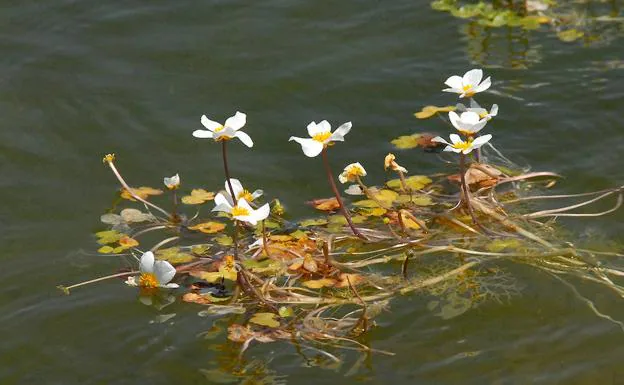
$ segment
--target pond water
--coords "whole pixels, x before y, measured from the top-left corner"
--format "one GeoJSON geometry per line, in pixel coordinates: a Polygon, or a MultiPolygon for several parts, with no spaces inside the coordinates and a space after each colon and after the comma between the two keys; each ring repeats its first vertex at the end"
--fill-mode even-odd
{"type": "MultiPolygon", "coordinates": [[[[254,345],[245,355],[247,372],[238,378],[224,370],[235,360],[240,346],[227,342],[223,332],[209,339],[199,334],[216,326],[197,315],[198,306],[177,302],[160,312],[138,302],[134,291],[114,280],[76,290],[67,298],[54,287],[108,274],[120,267],[116,258],[96,256],[92,233],[104,229],[98,218],[114,201],[117,182],[101,162],[103,153],[116,152],[122,173],[132,184],[158,186],[164,176],[179,172],[187,186],[213,188],[223,182],[219,147],[192,137],[202,113],[221,121],[238,109],[248,114],[247,132],[256,140],[253,152],[238,144],[231,146],[232,173],[250,186],[263,188],[268,196],[280,198],[294,218],[314,215],[302,201],[329,195],[319,159],[304,158],[298,145],[286,142],[290,135],[303,135],[308,121],[326,119],[335,124],[350,120],[355,125],[346,142],[331,154],[335,167],[359,160],[367,166],[371,180],[384,181],[381,159],[392,147],[392,138],[420,131],[449,132],[439,120],[416,120],[412,114],[426,104],[455,104],[456,98],[440,92],[446,77],[480,66],[495,80],[491,91],[479,99],[483,104],[499,103],[501,113],[490,127],[497,147],[516,162],[565,175],[553,191],[559,193],[585,192],[620,185],[624,179],[624,134],[620,110],[624,98],[623,23],[616,20],[603,41],[563,43],[546,26],[537,32],[505,28],[487,30],[433,9],[424,0],[314,2],[295,0],[239,1],[68,1],[3,1],[0,71],[0,139],[2,254],[0,305],[0,383],[5,384],[163,384],[247,383],[546,384],[624,384],[624,327],[597,316],[574,292],[548,275],[510,265],[520,294],[500,303],[492,301],[448,320],[427,309],[430,297],[416,295],[397,298],[365,340],[374,348],[396,352],[394,357],[338,351],[345,363],[335,367],[307,352],[307,361],[288,344],[254,345]],[[158,315],[176,313],[176,317],[160,323],[158,315]]],[[[571,241],[618,250],[624,239],[623,209],[606,217],[561,220],[571,241]]],[[[612,291],[577,281],[579,290],[603,313],[624,322],[622,299],[612,291]]],[[[416,150],[397,153],[410,171],[425,174],[446,170],[436,157],[416,150]]],[[[616,1],[607,4],[581,5],[579,12],[594,13],[605,7],[612,16],[623,16],[616,1]]]]}

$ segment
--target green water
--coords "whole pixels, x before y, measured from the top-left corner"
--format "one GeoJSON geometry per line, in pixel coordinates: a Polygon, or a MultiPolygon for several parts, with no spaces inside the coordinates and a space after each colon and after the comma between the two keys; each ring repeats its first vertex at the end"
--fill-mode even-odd
{"type": "MultiPolygon", "coordinates": [[[[263,187],[267,196],[280,198],[294,218],[313,214],[301,201],[328,195],[319,159],[307,159],[296,144],[287,142],[289,135],[304,135],[308,121],[327,119],[335,124],[350,120],[355,124],[345,143],[331,154],[335,167],[358,160],[366,165],[372,182],[385,180],[381,162],[394,137],[422,130],[449,132],[439,120],[418,121],[411,115],[425,104],[455,104],[455,97],[440,92],[446,77],[483,65],[494,80],[492,91],[478,99],[484,104],[499,103],[500,115],[488,126],[498,148],[516,162],[567,176],[552,191],[559,193],[583,192],[618,185],[624,180],[622,105],[624,98],[624,48],[621,23],[610,29],[603,42],[564,44],[548,31],[484,30],[430,9],[426,1],[211,1],[67,1],[4,1],[0,21],[0,132],[1,206],[0,377],[1,384],[198,384],[232,382],[308,384],[329,383],[466,384],[624,384],[624,329],[597,316],[566,287],[533,269],[510,266],[521,294],[502,303],[490,302],[452,319],[443,319],[427,309],[427,296],[408,296],[395,301],[366,339],[374,348],[395,352],[395,357],[335,351],[345,360],[340,368],[315,360],[311,350],[306,361],[289,344],[254,345],[245,355],[248,375],[234,379],[215,369],[234,361],[240,346],[227,342],[223,332],[210,340],[197,335],[212,328],[212,320],[197,317],[198,306],[177,302],[161,311],[139,304],[134,291],[116,280],[77,290],[69,298],[60,294],[54,286],[108,274],[120,267],[117,258],[92,255],[96,245],[90,233],[103,229],[98,217],[109,208],[118,185],[100,160],[104,153],[116,152],[119,167],[131,184],[158,186],[164,177],[179,172],[188,187],[214,188],[223,182],[218,146],[192,138],[202,113],[221,121],[238,109],[248,114],[247,131],[256,143],[252,151],[240,145],[231,145],[232,173],[252,188],[263,187]],[[166,323],[154,322],[159,314],[178,314],[166,323]]],[[[571,239],[617,250],[624,239],[624,210],[602,218],[559,221],[570,230],[571,239]]],[[[624,321],[622,298],[590,283],[574,283],[604,313],[624,321]]],[[[397,154],[412,173],[429,173],[446,170],[436,156],[408,150],[397,154]]],[[[619,3],[598,4],[620,15],[619,3]]]]}

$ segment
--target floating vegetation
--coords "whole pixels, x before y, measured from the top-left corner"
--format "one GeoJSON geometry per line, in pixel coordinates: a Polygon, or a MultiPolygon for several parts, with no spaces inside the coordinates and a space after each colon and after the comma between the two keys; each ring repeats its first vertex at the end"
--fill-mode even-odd
{"type": "Polygon", "coordinates": [[[559,0],[526,0],[516,1],[482,0],[477,2],[468,0],[435,0],[430,3],[433,9],[446,12],[457,18],[471,21],[463,31],[470,40],[467,47],[469,55],[474,61],[484,64],[509,66],[513,68],[526,68],[527,64],[540,61],[539,45],[531,44],[531,32],[549,31],[562,42],[580,44],[585,46],[602,45],[608,44],[620,37],[624,28],[624,19],[617,1],[599,1],[591,0],[574,2],[559,0]],[[493,32],[501,28],[508,28],[503,34],[493,32]]]}
{"type": "MultiPolygon", "coordinates": [[[[307,125],[308,138],[291,137],[311,159],[320,155],[333,197],[308,201],[321,215],[295,222],[284,219],[284,208],[278,200],[266,200],[264,191],[249,189],[231,176],[227,147],[235,137],[251,149],[253,140],[243,130],[247,116],[239,111],[222,125],[202,116],[203,129],[192,134],[199,139],[212,139],[221,149],[226,182],[221,192],[197,186],[178,199],[184,185],[179,175],[164,178],[165,191],[148,187],[132,188],[121,175],[114,154],[105,155],[103,161],[120,183],[120,194],[130,206],[102,216],[100,221],[109,227],[95,234],[100,253],[131,260],[132,269],[61,288],[67,294],[78,287],[115,278],[124,278],[127,285],[138,287],[140,302],[162,309],[177,299],[197,305],[198,316],[213,318],[213,329],[202,337],[212,339],[219,330],[227,330],[227,338],[236,345],[239,357],[255,343],[290,342],[300,351],[311,350],[333,363],[341,361],[332,351],[346,349],[379,354],[394,354],[365,344],[360,337],[376,325],[375,319],[391,309],[393,301],[402,296],[418,293],[429,296],[428,310],[443,318],[455,317],[486,301],[508,302],[520,290],[507,266],[518,265],[539,270],[572,289],[596,315],[622,326],[577,291],[573,283],[578,279],[605,286],[620,298],[624,293],[618,253],[586,251],[559,237],[551,218],[600,216],[618,209],[622,203],[622,187],[573,195],[544,195],[540,192],[553,186],[560,176],[549,172],[530,172],[517,168],[492,145],[492,134],[480,135],[499,112],[495,104],[488,110],[478,105],[473,97],[491,87],[491,79],[475,68],[462,76],[448,77],[445,91],[471,100],[468,106],[460,104],[454,107],[426,107],[419,119],[447,113],[451,125],[458,131],[445,138],[421,133],[392,141],[399,149],[420,148],[436,153],[454,167],[448,174],[412,175],[393,153],[383,159],[384,170],[397,176],[382,185],[372,185],[362,162],[352,162],[338,175],[331,169],[329,154],[353,128],[349,121],[333,131],[327,121],[307,125]],[[594,212],[578,211],[612,197],[615,203],[610,209],[594,212]],[[335,182],[336,175],[342,184],[348,184],[349,205],[335,182]],[[538,210],[537,202],[554,201],[559,207],[538,210]],[[167,208],[153,202],[159,199],[169,203],[167,208]]],[[[165,314],[156,322],[165,322],[175,315],[165,314]]]]}

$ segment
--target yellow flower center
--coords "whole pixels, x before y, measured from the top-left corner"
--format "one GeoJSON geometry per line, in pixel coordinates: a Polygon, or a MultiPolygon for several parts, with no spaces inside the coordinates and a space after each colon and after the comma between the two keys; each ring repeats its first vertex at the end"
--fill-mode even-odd
{"type": "Polygon", "coordinates": [[[115,159],[115,154],[106,154],[103,158],[103,163],[110,163],[114,161],[115,159]]]}
{"type": "Polygon", "coordinates": [[[142,273],[139,278],[139,286],[146,289],[154,289],[158,287],[159,283],[156,277],[153,273],[142,273]]]}
{"type": "Polygon", "coordinates": [[[346,171],[348,180],[354,180],[359,176],[364,176],[363,170],[360,168],[356,166],[351,166],[353,167],[349,167],[346,171]]]}
{"type": "Polygon", "coordinates": [[[486,110],[485,112],[481,112],[479,115],[480,119],[483,119],[487,117],[488,116],[488,112],[486,110]]]}
{"type": "Polygon", "coordinates": [[[472,140],[469,139],[468,141],[462,142],[457,143],[452,145],[453,148],[458,149],[463,151],[466,150],[472,146],[472,140]]]}
{"type": "Polygon", "coordinates": [[[231,213],[233,217],[240,216],[248,216],[250,213],[248,209],[242,207],[236,206],[235,205],[232,209],[231,213]]]}
{"type": "Polygon", "coordinates": [[[219,132],[223,130],[224,128],[225,127],[221,125],[221,126],[215,128],[214,131],[215,132],[219,132]]]}
{"type": "Polygon", "coordinates": [[[467,97],[470,97],[474,95],[475,93],[473,90],[473,86],[470,84],[468,84],[463,86],[463,90],[467,97]]]}
{"type": "Polygon", "coordinates": [[[251,193],[247,190],[244,190],[238,194],[237,197],[238,200],[243,199],[244,199],[248,202],[250,202],[254,199],[251,193]]]}
{"type": "Polygon", "coordinates": [[[223,259],[223,260],[225,267],[231,270],[233,270],[235,267],[235,260],[234,256],[230,255],[226,255],[223,259]]]}
{"type": "Polygon", "coordinates": [[[324,132],[317,134],[312,137],[313,140],[323,143],[328,139],[330,138],[332,134],[328,131],[329,132],[324,132]]]}

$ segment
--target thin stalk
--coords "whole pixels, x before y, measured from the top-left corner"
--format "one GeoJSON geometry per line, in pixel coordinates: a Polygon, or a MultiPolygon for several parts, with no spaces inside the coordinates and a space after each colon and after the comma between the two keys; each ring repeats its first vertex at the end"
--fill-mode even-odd
{"type": "Polygon", "coordinates": [[[391,209],[391,206],[387,206],[385,205],[372,194],[366,185],[362,182],[360,177],[356,175],[356,180],[361,189],[368,198],[372,200],[378,205],[382,208],[389,209],[391,209]]]}
{"type": "Polygon", "coordinates": [[[349,213],[345,207],[343,202],[341,198],[334,180],[332,171],[328,161],[327,150],[325,147],[322,151],[322,155],[325,169],[327,174],[328,181],[330,185],[339,204],[341,210],[346,220],[354,235],[362,239],[366,239],[366,237],[361,234],[359,230],[355,228],[349,213]]]}
{"type": "Polygon", "coordinates": [[[59,286],[57,287],[65,293],[65,294],[69,295],[71,289],[90,284],[114,278],[122,277],[132,275],[140,272],[138,271],[131,271],[127,272],[119,273],[98,278],[82,282],[69,286],[59,286]]]}
{"type": "Polygon", "coordinates": [[[226,140],[222,140],[222,154],[224,170],[226,178],[226,182],[229,190],[229,192],[232,198],[234,206],[238,205],[237,204],[237,199],[234,193],[230,180],[230,176],[227,158],[227,142],[226,140]]]}
{"type": "Polygon", "coordinates": [[[143,203],[148,206],[153,208],[159,211],[165,215],[165,216],[170,217],[170,213],[158,206],[142,198],[133,192],[132,188],[130,188],[121,175],[111,160],[108,164],[114,174],[124,189],[126,189],[133,198],[143,203]]]}
{"type": "Polygon", "coordinates": [[[460,171],[461,187],[463,191],[463,202],[466,206],[468,210],[474,224],[478,224],[470,201],[470,195],[469,188],[466,182],[465,175],[465,154],[460,153],[460,171]]]}
{"type": "Polygon", "coordinates": [[[397,170],[397,172],[399,176],[403,192],[407,192],[409,191],[411,195],[411,190],[408,190],[408,188],[403,171],[397,170]]]}
{"type": "Polygon", "coordinates": [[[263,220],[262,223],[262,236],[263,242],[262,240],[264,250],[266,255],[269,256],[268,244],[268,240],[266,231],[265,220],[263,220]]]}

